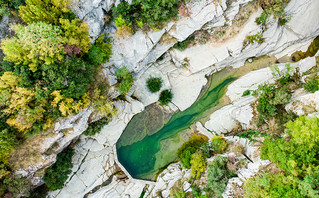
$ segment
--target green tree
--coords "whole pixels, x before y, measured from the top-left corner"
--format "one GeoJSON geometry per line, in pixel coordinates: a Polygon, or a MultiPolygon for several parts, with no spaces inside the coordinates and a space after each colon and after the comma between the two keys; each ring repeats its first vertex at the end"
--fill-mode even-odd
{"type": "Polygon", "coordinates": [[[45,183],[50,190],[51,191],[57,190],[62,188],[69,175],[72,171],[71,170],[73,165],[72,164],[72,156],[74,155],[74,151],[72,148],[68,147],[60,153],[57,157],[57,161],[52,166],[47,169],[46,170],[44,178],[43,178],[45,183]]]}
{"type": "Polygon", "coordinates": [[[162,105],[166,105],[170,103],[173,97],[173,95],[170,90],[164,90],[160,93],[159,100],[160,104],[162,105]]]}
{"type": "Polygon", "coordinates": [[[155,93],[159,91],[161,89],[162,85],[162,79],[160,78],[151,77],[149,78],[148,78],[146,83],[148,88],[150,92],[155,93]]]}
{"type": "Polygon", "coordinates": [[[205,137],[198,135],[194,134],[190,139],[181,146],[178,150],[178,157],[179,157],[182,164],[185,168],[191,168],[191,162],[192,156],[206,141],[207,143],[207,139],[205,139],[205,137]]]}
{"type": "Polygon", "coordinates": [[[227,158],[219,156],[217,157],[216,157],[212,163],[208,165],[207,187],[206,191],[212,196],[207,196],[210,197],[221,197],[221,196],[225,189],[229,179],[236,176],[236,173],[232,171],[228,170],[227,163],[227,158]]]}
{"type": "Polygon", "coordinates": [[[252,179],[248,179],[245,185],[245,197],[250,198],[272,198],[289,197],[300,198],[304,197],[300,194],[298,187],[298,185],[295,179],[291,177],[287,177],[282,173],[272,174],[266,173],[264,173],[260,176],[258,176],[252,179]]]}
{"type": "Polygon", "coordinates": [[[133,84],[134,79],[132,75],[127,68],[127,67],[124,66],[116,72],[117,81],[119,82],[119,87],[118,87],[120,94],[126,94],[131,88],[133,84]]]}
{"type": "Polygon", "coordinates": [[[212,138],[211,145],[211,146],[214,152],[218,153],[222,153],[226,150],[227,146],[227,142],[226,142],[225,138],[224,138],[221,136],[216,135],[212,138]]]}

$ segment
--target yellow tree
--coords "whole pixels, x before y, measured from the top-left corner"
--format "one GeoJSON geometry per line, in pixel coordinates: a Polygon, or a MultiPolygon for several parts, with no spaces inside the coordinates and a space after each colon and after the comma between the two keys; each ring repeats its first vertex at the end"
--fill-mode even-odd
{"type": "Polygon", "coordinates": [[[60,27],[48,24],[41,22],[37,23],[34,23],[27,26],[17,25],[12,27],[16,33],[14,37],[3,40],[1,47],[6,55],[5,60],[9,61],[13,63],[18,64],[28,65],[31,71],[35,72],[39,64],[52,64],[55,60],[60,60],[64,57],[63,44],[62,31],[60,27]]]}
{"type": "Polygon", "coordinates": [[[91,47],[90,42],[89,31],[88,33],[89,28],[88,24],[86,22],[82,22],[78,19],[74,19],[71,21],[67,19],[64,19],[60,18],[60,22],[63,29],[64,35],[64,42],[69,45],[75,45],[81,48],[82,52],[87,53],[91,47]]]}
{"type": "Polygon", "coordinates": [[[40,21],[48,23],[55,24],[59,22],[58,19],[61,18],[62,14],[70,12],[71,11],[67,8],[70,4],[70,0],[26,0],[26,6],[20,6],[19,10],[19,14],[20,16],[26,23],[30,24],[34,22],[38,22],[40,21]]]}

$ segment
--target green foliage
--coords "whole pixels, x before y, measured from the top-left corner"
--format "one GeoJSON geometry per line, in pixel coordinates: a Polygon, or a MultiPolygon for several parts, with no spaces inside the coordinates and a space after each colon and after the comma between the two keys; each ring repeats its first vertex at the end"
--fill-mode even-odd
{"type": "Polygon", "coordinates": [[[107,61],[109,61],[110,58],[112,54],[112,48],[111,39],[105,34],[101,34],[98,38],[95,43],[92,47],[88,54],[88,61],[93,64],[98,66],[107,61]]]}
{"type": "Polygon", "coordinates": [[[143,27],[143,24],[147,26],[154,27],[159,27],[165,22],[169,20],[173,17],[177,16],[178,12],[178,7],[181,0],[133,0],[131,6],[125,1],[122,0],[120,4],[113,8],[113,17],[115,20],[117,26],[120,27],[125,24],[131,26],[135,29],[143,27]]]}
{"type": "Polygon", "coordinates": [[[228,159],[224,157],[220,156],[216,157],[212,163],[208,165],[208,171],[207,182],[206,191],[210,196],[208,197],[221,197],[221,196],[224,191],[228,181],[231,177],[235,177],[236,176],[235,172],[228,170],[227,165],[227,163],[228,159]]]}
{"type": "Polygon", "coordinates": [[[260,1],[264,8],[264,10],[259,18],[256,19],[256,22],[259,26],[260,24],[264,25],[268,17],[269,16],[273,15],[274,18],[278,18],[278,24],[280,25],[284,25],[288,22],[289,18],[286,15],[285,8],[288,3],[291,0],[260,0],[260,1]]]}
{"type": "Polygon", "coordinates": [[[26,0],[26,6],[21,6],[20,9],[19,14],[23,21],[29,24],[31,24],[35,22],[43,22],[52,24],[56,24],[60,21],[58,20],[63,17],[65,13],[70,13],[70,11],[68,8],[70,1],[68,0],[26,0]]]}
{"type": "Polygon", "coordinates": [[[63,28],[63,39],[65,43],[71,46],[71,45],[75,45],[79,47],[80,48],[82,52],[87,53],[91,47],[90,42],[89,31],[88,33],[89,28],[88,24],[86,22],[84,23],[80,23],[82,22],[78,19],[74,19],[71,21],[72,20],[64,19],[60,18],[59,22],[61,23],[61,27],[63,28]]]}
{"type": "Polygon", "coordinates": [[[255,42],[260,44],[264,42],[264,39],[262,38],[263,36],[259,31],[257,34],[248,36],[246,38],[250,44],[256,43],[255,42]]]}
{"type": "Polygon", "coordinates": [[[175,198],[185,198],[186,194],[186,193],[183,189],[181,190],[180,190],[175,194],[171,197],[175,198]]]}
{"type": "Polygon", "coordinates": [[[319,90],[319,80],[316,78],[310,78],[306,83],[305,85],[304,83],[304,89],[311,92],[312,93],[313,93],[319,90]]]}
{"type": "MultiPolygon", "coordinates": [[[[261,158],[270,160],[278,166],[285,174],[283,180],[290,180],[295,182],[293,189],[297,188],[297,183],[299,190],[297,191],[302,193],[303,197],[319,197],[318,179],[319,161],[318,162],[319,148],[319,137],[318,139],[319,131],[319,118],[306,116],[303,116],[296,119],[296,121],[289,121],[286,125],[287,128],[286,132],[288,136],[287,140],[283,138],[279,138],[275,140],[267,137],[264,142],[261,152],[261,158]]],[[[278,189],[273,186],[268,190],[274,194],[278,189]]],[[[282,188],[290,188],[288,183],[283,183],[286,185],[282,188]]]]}
{"type": "Polygon", "coordinates": [[[295,179],[288,177],[288,178],[282,173],[280,173],[274,174],[265,173],[260,176],[258,176],[253,179],[249,178],[245,185],[245,193],[246,191],[245,197],[250,198],[261,198],[265,197],[267,198],[284,197],[288,197],[301,198],[302,197],[297,187],[297,183],[295,179]]]}
{"type": "Polygon", "coordinates": [[[218,153],[222,153],[226,150],[227,146],[227,142],[226,141],[223,137],[224,136],[220,136],[216,135],[212,138],[211,145],[211,146],[214,152],[218,153]]]}
{"type": "Polygon", "coordinates": [[[259,131],[247,130],[247,131],[234,135],[241,138],[245,138],[249,140],[249,142],[253,142],[258,140],[253,139],[259,137],[265,137],[268,135],[263,133],[262,133],[259,131]]]}
{"type": "Polygon", "coordinates": [[[198,186],[194,186],[193,184],[192,189],[192,195],[196,198],[208,198],[207,195],[203,195],[202,192],[202,191],[198,186]]]}
{"type": "Polygon", "coordinates": [[[146,82],[147,86],[150,91],[150,92],[155,93],[159,91],[161,89],[162,85],[162,79],[160,78],[156,78],[152,77],[146,80],[148,81],[146,82]]]}
{"type": "Polygon", "coordinates": [[[17,11],[19,8],[19,6],[25,5],[25,0],[0,0],[0,20],[4,14],[5,15],[9,16],[11,15],[11,11],[17,11]]]}
{"type": "Polygon", "coordinates": [[[181,146],[178,150],[178,157],[179,157],[182,164],[185,168],[191,168],[191,159],[193,154],[196,153],[196,152],[207,140],[202,136],[194,134],[190,139],[181,146]]]}
{"type": "Polygon", "coordinates": [[[285,63],[285,68],[282,70],[281,71],[277,65],[274,65],[270,66],[270,68],[272,72],[273,77],[280,83],[280,85],[288,84],[288,83],[293,81],[294,80],[293,77],[297,75],[298,75],[295,71],[295,69],[289,64],[291,63],[287,63],[286,65],[285,63]]]}
{"type": "Polygon", "coordinates": [[[267,119],[271,117],[274,117],[277,113],[278,107],[277,109],[276,105],[272,104],[271,101],[274,98],[275,86],[266,84],[262,85],[260,85],[259,84],[258,89],[253,92],[253,96],[258,97],[258,99],[257,110],[259,114],[259,118],[263,120],[263,119],[267,119]]]}
{"type": "Polygon", "coordinates": [[[74,58],[64,60],[61,64],[41,65],[42,74],[44,86],[43,90],[47,89],[50,93],[56,90],[61,90],[61,94],[68,98],[73,98],[77,100],[81,99],[81,98],[87,91],[87,86],[91,83],[94,78],[95,72],[96,67],[87,63],[80,59],[72,57],[74,58]]]}
{"type": "Polygon", "coordinates": [[[90,124],[88,128],[83,133],[83,135],[88,136],[93,136],[99,133],[100,133],[101,129],[107,124],[109,123],[109,119],[107,118],[103,118],[99,120],[90,124]]]}
{"type": "Polygon", "coordinates": [[[47,187],[52,191],[62,188],[69,175],[72,171],[71,170],[73,165],[72,164],[72,157],[74,153],[73,149],[69,147],[68,147],[59,154],[58,154],[56,163],[47,169],[46,170],[45,175],[43,179],[47,187]]]}
{"type": "Polygon", "coordinates": [[[260,16],[261,17],[256,18],[256,23],[259,25],[265,25],[268,17],[268,14],[264,11],[263,11],[260,16]]]}
{"type": "Polygon", "coordinates": [[[163,90],[160,94],[159,101],[161,105],[166,105],[171,102],[173,95],[170,90],[163,90]]]}
{"type": "Polygon", "coordinates": [[[199,178],[201,174],[201,173],[205,172],[207,163],[207,160],[204,155],[201,151],[195,152],[192,156],[190,161],[192,172],[193,177],[197,176],[195,177],[199,178]]]}
{"type": "Polygon", "coordinates": [[[176,43],[173,47],[176,49],[181,50],[179,51],[183,51],[188,47],[189,43],[195,39],[195,38],[193,35],[189,37],[185,40],[181,42],[176,43]]]}
{"type": "Polygon", "coordinates": [[[35,72],[40,64],[52,64],[57,60],[61,60],[64,56],[63,46],[62,31],[60,27],[47,24],[41,22],[37,23],[34,23],[27,26],[17,25],[13,26],[15,33],[15,37],[9,38],[2,41],[1,47],[6,55],[4,59],[13,63],[18,64],[28,65],[31,71],[35,72]]]}
{"type": "Polygon", "coordinates": [[[119,87],[118,87],[120,94],[125,94],[129,91],[133,84],[134,79],[132,75],[127,68],[128,67],[123,66],[122,68],[118,70],[116,74],[117,80],[119,83],[119,87]]]}
{"type": "Polygon", "coordinates": [[[12,193],[13,197],[28,197],[31,184],[30,183],[27,179],[20,176],[20,175],[16,175],[14,176],[10,176],[5,178],[3,182],[7,190],[11,193],[12,193]]]}
{"type": "Polygon", "coordinates": [[[243,93],[242,97],[247,96],[251,94],[251,90],[245,90],[243,93]]]}

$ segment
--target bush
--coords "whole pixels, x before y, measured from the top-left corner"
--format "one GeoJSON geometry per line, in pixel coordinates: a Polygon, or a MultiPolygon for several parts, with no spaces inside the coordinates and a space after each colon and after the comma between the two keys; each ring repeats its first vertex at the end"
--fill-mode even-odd
{"type": "Polygon", "coordinates": [[[260,176],[258,176],[253,179],[249,178],[246,183],[244,188],[245,190],[245,197],[249,198],[264,197],[302,197],[298,190],[296,181],[285,177],[283,173],[272,174],[266,173],[264,173],[260,176]]]}
{"type": "Polygon", "coordinates": [[[317,78],[313,78],[309,79],[306,83],[305,85],[304,83],[304,89],[311,92],[312,93],[313,93],[319,90],[319,82],[317,78]]]}
{"type": "Polygon", "coordinates": [[[242,97],[247,96],[251,94],[251,90],[245,90],[242,95],[242,97]]]}
{"type": "Polygon", "coordinates": [[[188,169],[191,168],[191,164],[190,162],[193,154],[206,142],[207,142],[207,138],[206,140],[205,137],[198,135],[194,134],[192,137],[179,148],[177,153],[183,166],[188,169]]]}
{"type": "Polygon", "coordinates": [[[101,129],[107,124],[108,124],[109,120],[108,118],[103,118],[99,120],[90,124],[88,128],[83,133],[83,135],[88,136],[93,136],[98,133],[100,133],[101,129]]]}
{"type": "Polygon", "coordinates": [[[74,151],[72,148],[68,147],[59,154],[58,154],[56,163],[47,169],[46,170],[45,175],[43,179],[45,183],[50,190],[51,191],[57,190],[62,188],[69,175],[72,171],[71,170],[73,166],[72,163],[72,156],[74,155],[74,151]]]}
{"type": "Polygon", "coordinates": [[[92,47],[88,54],[88,61],[94,65],[96,65],[98,66],[107,61],[109,61],[110,58],[112,54],[112,48],[111,39],[105,34],[101,34],[98,38],[95,43],[92,47]]]}
{"type": "Polygon", "coordinates": [[[252,44],[256,42],[256,43],[260,44],[264,42],[264,38],[263,40],[262,35],[259,31],[258,33],[254,35],[248,36],[246,38],[250,44],[252,44]]]}
{"type": "Polygon", "coordinates": [[[122,68],[118,70],[116,74],[117,80],[120,83],[118,88],[121,95],[122,94],[126,94],[131,88],[133,84],[134,79],[132,75],[129,71],[124,65],[122,68]]]}
{"type": "Polygon", "coordinates": [[[124,24],[128,26],[132,26],[134,30],[140,28],[144,25],[152,27],[158,27],[162,25],[162,24],[178,14],[178,9],[180,0],[133,0],[131,6],[125,1],[122,0],[120,4],[113,8],[113,17],[119,27],[124,25],[124,24]]]}
{"type": "Polygon", "coordinates": [[[166,90],[162,91],[160,94],[159,101],[161,105],[166,105],[171,102],[173,96],[171,92],[172,91],[166,90]]]}
{"type": "Polygon", "coordinates": [[[264,11],[263,11],[260,16],[261,17],[256,18],[256,23],[259,25],[265,25],[268,17],[268,14],[264,11]]]}
{"type": "Polygon", "coordinates": [[[224,157],[219,156],[217,157],[216,157],[212,163],[208,165],[208,171],[206,191],[208,195],[208,197],[221,197],[221,196],[224,191],[229,179],[236,176],[236,173],[227,169],[227,161],[228,159],[224,157]]]}
{"type": "Polygon", "coordinates": [[[4,183],[7,190],[11,193],[12,193],[13,197],[29,197],[29,193],[31,186],[31,185],[30,181],[26,178],[24,178],[19,175],[13,175],[15,176],[10,176],[5,178],[3,182],[4,183]]]}
{"type": "Polygon", "coordinates": [[[190,36],[185,40],[181,42],[176,43],[173,47],[176,49],[177,49],[181,51],[185,50],[188,46],[191,40],[192,41],[196,38],[193,36],[194,35],[190,36]]]}
{"type": "Polygon", "coordinates": [[[148,88],[150,91],[150,92],[154,93],[159,91],[161,89],[162,85],[162,79],[160,78],[154,78],[152,77],[148,79],[146,83],[148,88]]]}
{"type": "Polygon", "coordinates": [[[221,136],[216,135],[212,138],[211,145],[211,146],[214,152],[218,153],[222,153],[226,150],[227,146],[227,143],[225,139],[221,136]]]}
{"type": "Polygon", "coordinates": [[[192,172],[193,177],[197,176],[195,177],[199,178],[201,174],[201,173],[205,172],[207,163],[207,160],[201,151],[195,152],[192,156],[190,161],[192,172]]]}

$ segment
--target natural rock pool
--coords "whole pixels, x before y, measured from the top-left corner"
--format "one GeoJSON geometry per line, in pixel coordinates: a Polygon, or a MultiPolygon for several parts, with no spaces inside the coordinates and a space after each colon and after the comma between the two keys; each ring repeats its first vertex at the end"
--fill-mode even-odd
{"type": "Polygon", "coordinates": [[[159,170],[177,159],[177,149],[186,141],[187,141],[192,131],[188,130],[195,121],[199,120],[205,111],[212,108],[218,104],[220,99],[225,93],[227,86],[236,79],[230,76],[228,71],[224,71],[213,74],[214,83],[210,83],[210,85],[207,89],[204,94],[201,95],[193,105],[183,112],[179,111],[172,116],[171,114],[161,110],[155,103],[149,106],[142,112],[134,116],[130,122],[117,143],[117,151],[118,159],[131,175],[132,177],[140,179],[146,179],[150,180],[155,179],[156,174],[159,170]]]}

